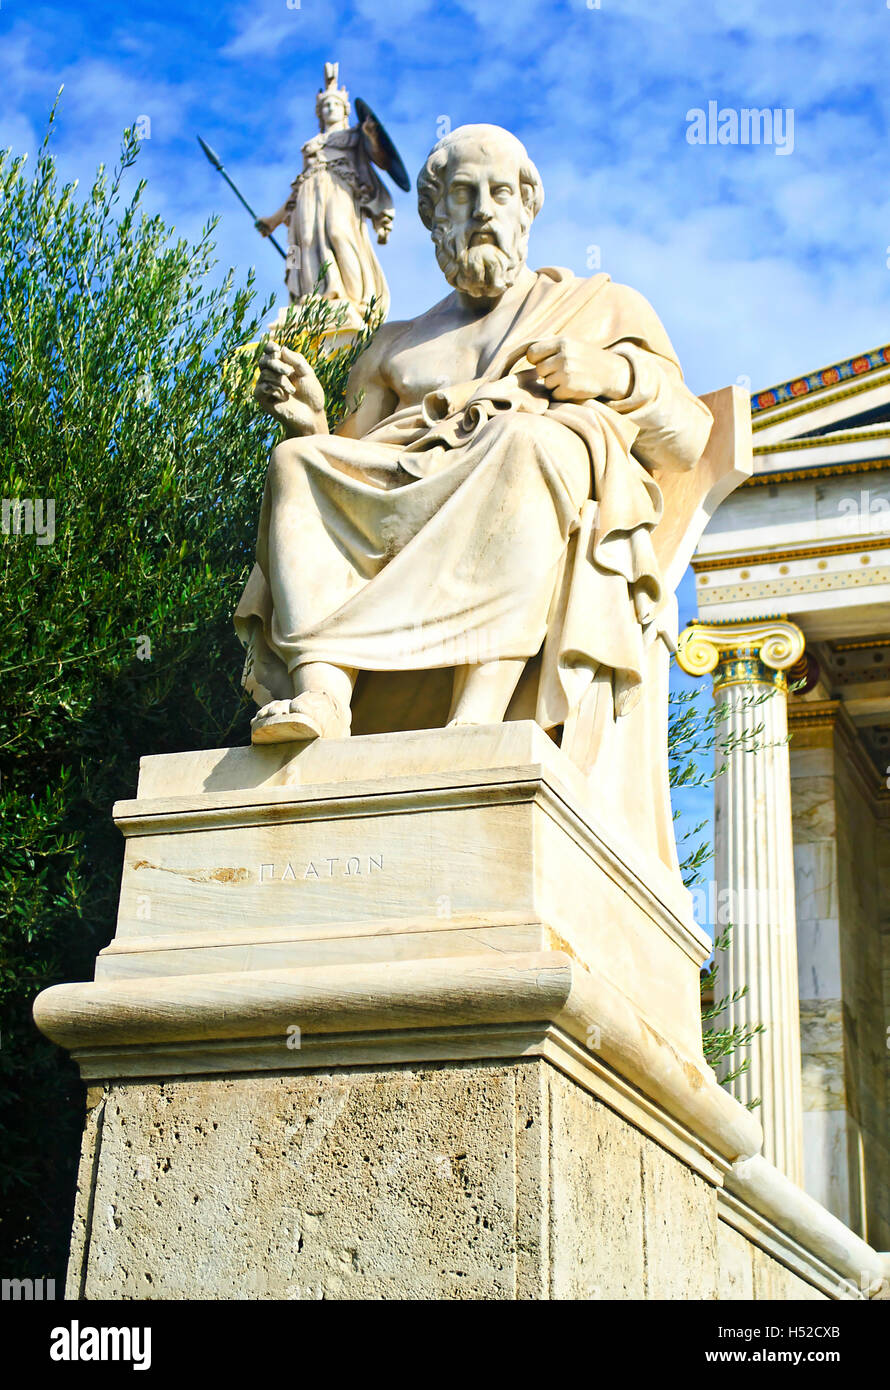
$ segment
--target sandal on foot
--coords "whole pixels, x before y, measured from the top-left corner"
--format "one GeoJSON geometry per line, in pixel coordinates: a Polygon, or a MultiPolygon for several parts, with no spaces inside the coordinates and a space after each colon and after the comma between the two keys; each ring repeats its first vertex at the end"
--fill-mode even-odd
{"type": "Polygon", "coordinates": [[[318,738],[339,739],[349,737],[352,716],[332,697],[323,692],[309,691],[295,697],[288,706],[283,702],[277,702],[283,707],[267,714],[262,710],[251,722],[252,743],[307,741],[318,738]]]}

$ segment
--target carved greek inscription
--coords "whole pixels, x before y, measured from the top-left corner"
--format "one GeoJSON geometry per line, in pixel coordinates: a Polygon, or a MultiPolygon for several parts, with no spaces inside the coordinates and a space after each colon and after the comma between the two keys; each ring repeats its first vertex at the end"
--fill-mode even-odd
{"type": "Polygon", "coordinates": [[[338,878],[352,878],[365,877],[384,871],[384,857],[382,852],[378,854],[356,855],[345,857],[335,857],[319,856],[307,861],[268,862],[260,865],[259,884],[310,881],[338,878]]]}

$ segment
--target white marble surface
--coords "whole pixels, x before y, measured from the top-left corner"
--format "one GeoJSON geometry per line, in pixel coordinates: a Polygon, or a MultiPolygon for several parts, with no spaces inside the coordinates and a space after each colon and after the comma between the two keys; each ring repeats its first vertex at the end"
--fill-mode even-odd
{"type": "Polygon", "coordinates": [[[718,953],[715,997],[728,999],[721,1024],[749,1029],[760,1026],[743,1051],[731,1059],[728,1070],[745,1060],[747,1068],[730,1083],[734,1093],[746,1106],[757,1102],[764,1127],[764,1155],[795,1182],[802,1180],[801,1074],[790,774],[787,734],[787,704],[783,673],[802,656],[804,636],[794,624],[776,618],[741,624],[692,623],[681,638],[677,661],[691,674],[712,673],[720,717],[716,725],[715,838],[715,874],[718,893],[728,908],[724,924],[732,927],[728,950],[718,953]]]}
{"type": "Polygon", "coordinates": [[[367,228],[370,222],[380,245],[388,241],[395,213],[389,192],[376,171],[367,140],[359,126],[349,126],[350,105],[348,91],[339,85],[339,64],[325,64],[325,86],[319,90],[315,106],[320,131],[302,145],[303,166],[292,185],[290,195],[277,211],[258,221],[257,227],[264,237],[283,224],[287,227],[288,251],[285,279],[291,302],[297,304],[318,290],[319,273],[326,267],[319,292],[344,312],[343,328],[359,329],[374,298],[376,312],[387,315],[390,297],[385,277],[372,247],[367,228]]]}
{"type": "MultiPolygon", "coordinates": [[[[597,697],[596,728],[630,711],[641,698],[648,653],[670,606],[653,537],[662,517],[663,497],[652,474],[691,471],[703,456],[714,421],[709,408],[689,391],[664,328],[642,296],[600,274],[585,281],[560,268],[530,269],[527,258],[530,229],[543,200],[543,182],[522,143],[498,126],[460,126],[435,145],[418,177],[418,205],[451,293],[415,320],[385,324],[355,364],[346,392],[358,407],[330,434],[321,386],[307,361],[270,349],[261,366],[256,397],[289,436],[272,455],[259,530],[256,565],[236,614],[236,626],[249,651],[244,682],[262,708],[254,722],[254,741],[347,737],[355,674],[454,670],[447,723],[488,724],[504,718],[539,652],[530,711],[547,730],[572,722],[586,696],[597,697]]],[[[703,524],[708,511],[704,495],[694,497],[703,524]]]]}
{"type": "Polygon", "coordinates": [[[116,806],[116,817],[127,838],[117,934],[98,962],[98,977],[107,980],[169,974],[394,961],[508,951],[564,949],[617,982],[659,1027],[691,1049],[699,1048],[698,969],[709,950],[708,939],[692,920],[690,897],[676,874],[640,851],[602,818],[590,784],[532,720],[508,724],[312,742],[298,747],[218,750],[143,760],[138,799],[116,806]]]}

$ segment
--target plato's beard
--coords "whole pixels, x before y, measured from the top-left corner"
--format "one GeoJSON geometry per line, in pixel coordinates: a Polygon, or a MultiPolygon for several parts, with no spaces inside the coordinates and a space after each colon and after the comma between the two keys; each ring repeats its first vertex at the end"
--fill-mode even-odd
{"type": "Polygon", "coordinates": [[[474,246],[467,246],[462,236],[453,232],[447,227],[437,227],[433,233],[437,260],[449,284],[461,292],[477,297],[503,293],[514,283],[524,263],[524,238],[519,238],[510,253],[497,244],[490,243],[474,246]]]}

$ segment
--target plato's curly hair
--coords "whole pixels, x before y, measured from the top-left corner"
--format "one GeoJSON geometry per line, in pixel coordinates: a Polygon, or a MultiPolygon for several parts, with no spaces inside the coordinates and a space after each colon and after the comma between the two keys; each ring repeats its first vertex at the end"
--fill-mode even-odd
{"type": "Polygon", "coordinates": [[[481,124],[458,127],[438,141],[428,156],[417,180],[418,208],[422,222],[428,230],[432,230],[435,221],[436,209],[444,193],[443,174],[452,148],[461,141],[473,140],[481,144],[496,142],[512,146],[518,158],[521,197],[530,223],[537,215],[543,203],[544,194],[542,181],[524,146],[512,133],[499,126],[481,124]]]}

